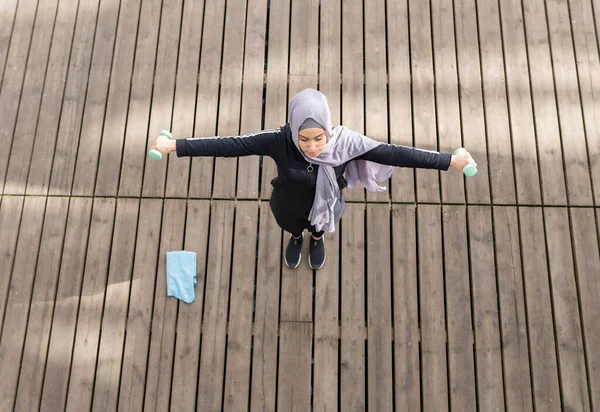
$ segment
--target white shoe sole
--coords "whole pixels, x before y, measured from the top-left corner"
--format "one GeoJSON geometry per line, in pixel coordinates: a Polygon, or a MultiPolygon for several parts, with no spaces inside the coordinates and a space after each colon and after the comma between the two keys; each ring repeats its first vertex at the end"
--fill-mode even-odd
{"type": "Polygon", "coordinates": [[[325,264],[327,255],[325,253],[325,256],[323,262],[320,267],[315,267],[313,266],[311,260],[309,255],[309,263],[310,267],[314,270],[318,270],[322,268],[324,265],[325,264]]]}
{"type": "Polygon", "coordinates": [[[298,262],[295,266],[291,266],[288,262],[285,256],[284,257],[284,261],[287,267],[294,269],[298,267],[300,264],[302,255],[300,253],[300,256],[298,262]]]}

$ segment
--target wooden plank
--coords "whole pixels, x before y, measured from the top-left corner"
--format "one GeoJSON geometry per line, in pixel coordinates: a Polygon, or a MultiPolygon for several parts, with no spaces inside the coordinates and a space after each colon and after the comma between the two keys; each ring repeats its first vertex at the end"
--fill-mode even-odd
{"type": "Polygon", "coordinates": [[[600,369],[595,365],[600,365],[600,352],[594,349],[599,347],[600,343],[600,319],[598,315],[600,311],[600,302],[597,298],[600,294],[600,283],[596,282],[600,269],[600,260],[594,210],[586,208],[582,209],[574,208],[570,210],[571,218],[573,245],[576,269],[576,278],[579,294],[583,335],[585,341],[587,368],[589,380],[588,385],[590,389],[590,401],[591,409],[600,404],[600,369]]]}
{"type": "MultiPolygon", "coordinates": [[[[341,121],[344,126],[361,134],[365,134],[364,57],[365,59],[364,47],[363,2],[359,0],[351,0],[343,3],[342,8],[342,57],[342,108],[341,121]]],[[[358,184],[354,189],[345,190],[346,199],[352,201],[364,201],[365,197],[363,185],[358,184]]]]}
{"type": "Polygon", "coordinates": [[[260,221],[256,285],[254,332],[252,358],[251,396],[251,411],[260,411],[273,412],[276,408],[276,389],[278,345],[278,317],[280,285],[280,278],[282,262],[281,241],[282,232],[271,213],[268,203],[260,202],[260,221]]]}
{"type": "Polygon", "coordinates": [[[89,243],[83,275],[83,283],[79,291],[73,289],[73,293],[78,292],[80,296],[79,304],[74,317],[76,321],[74,342],[69,348],[61,347],[63,351],[72,351],[69,376],[65,376],[64,385],[67,392],[59,393],[47,393],[55,405],[64,404],[66,410],[91,410],[92,394],[97,353],[100,335],[100,328],[109,262],[116,203],[115,199],[101,198],[94,200],[90,233],[90,238],[94,241],[89,243]]]}
{"type": "Polygon", "coordinates": [[[16,123],[14,127],[9,161],[7,167],[4,186],[4,193],[24,194],[34,140],[46,75],[52,37],[58,5],[58,0],[41,0],[38,5],[26,67],[20,69],[25,71],[20,100],[17,100],[18,108],[16,123]]]}
{"type": "Polygon", "coordinates": [[[508,0],[500,3],[500,11],[501,31],[503,38],[504,61],[505,65],[509,111],[509,117],[512,134],[513,159],[515,172],[517,197],[519,204],[541,204],[540,176],[538,172],[538,161],[530,85],[528,80],[529,72],[523,22],[522,5],[519,0],[508,0]]]}
{"type": "Polygon", "coordinates": [[[6,274],[0,278],[0,331],[2,327],[11,278],[10,274],[12,273],[16,252],[16,248],[21,220],[24,198],[19,196],[5,197],[0,198],[0,256],[3,256],[0,260],[0,273],[6,274]]]}
{"type": "MultiPolygon", "coordinates": [[[[62,104],[55,146],[51,149],[55,152],[51,161],[46,160],[41,164],[35,164],[35,175],[44,175],[46,180],[41,185],[48,185],[48,188],[41,188],[40,193],[61,194],[70,194],[72,182],[88,87],[93,47],[96,35],[96,25],[98,21],[99,5],[97,1],[91,0],[80,0],[77,15],[74,38],[78,40],[73,43],[62,104]],[[42,172],[43,167],[46,171],[42,172]]],[[[103,19],[100,24],[105,24],[103,19]]],[[[102,60],[102,56],[96,58],[102,60]]]]}
{"type": "MultiPolygon", "coordinates": [[[[204,1],[184,2],[184,6],[181,28],[178,62],[176,78],[175,94],[171,132],[175,138],[184,138],[192,136],[194,131],[194,122],[195,112],[192,108],[195,104],[197,89],[198,73],[200,57],[200,48],[202,41],[201,23],[204,17],[204,1]]],[[[189,181],[190,159],[184,158],[178,159],[174,153],[169,159],[166,187],[166,196],[173,197],[187,197],[189,181]]],[[[151,131],[150,138],[153,139],[157,131],[151,131]]]]}
{"type": "Polygon", "coordinates": [[[2,13],[0,13],[0,86],[1,86],[8,54],[13,28],[15,24],[18,2],[18,0],[6,0],[2,6],[2,13]]]}
{"type": "Polygon", "coordinates": [[[118,385],[114,385],[120,378],[126,324],[131,284],[140,205],[138,199],[120,199],[117,204],[116,217],[105,297],[101,328],[100,343],[98,351],[94,385],[92,410],[114,410],[118,405],[118,385]]]}
{"type": "Polygon", "coordinates": [[[498,292],[499,297],[502,352],[504,372],[505,398],[507,409],[525,411],[533,410],[533,404],[529,355],[523,279],[520,244],[518,234],[518,219],[517,210],[513,207],[494,207],[493,212],[495,255],[496,255],[498,292]]]}
{"type": "Polygon", "coordinates": [[[554,94],[554,83],[545,13],[542,2],[522,2],[525,31],[526,46],[529,62],[533,62],[529,67],[529,77],[531,84],[533,107],[539,157],[541,184],[541,188],[544,204],[567,204],[564,168],[562,153],[556,101],[548,97],[554,94]]]}
{"type": "Polygon", "coordinates": [[[561,409],[561,401],[558,377],[553,318],[551,307],[547,261],[546,257],[544,231],[541,208],[524,207],[519,209],[520,238],[522,251],[525,298],[527,315],[528,330],[530,342],[531,376],[535,410],[553,410],[557,411],[561,409]]]}
{"type": "MultiPolygon", "coordinates": [[[[327,234],[327,248],[328,260],[325,266],[315,275],[315,306],[314,329],[314,361],[312,391],[312,409],[318,411],[337,411],[338,407],[339,378],[340,368],[338,363],[340,346],[339,326],[340,306],[339,296],[340,290],[340,264],[339,260],[340,242],[340,224],[333,234],[327,234]]],[[[341,79],[341,29],[339,22],[341,11],[341,0],[321,2],[320,9],[319,63],[319,89],[327,98],[329,104],[333,126],[340,123],[341,110],[341,95],[340,91],[341,79]]]]}
{"type": "Polygon", "coordinates": [[[491,206],[473,206],[468,209],[469,243],[471,254],[471,275],[476,281],[472,282],[473,317],[475,337],[475,346],[478,404],[484,410],[504,410],[503,381],[503,374],[499,325],[498,300],[498,292],[496,288],[493,236],[491,206]]]}
{"type": "Polygon", "coordinates": [[[119,11],[119,0],[110,0],[101,2],[99,10],[91,64],[88,80],[88,85],[81,127],[72,138],[79,143],[74,143],[76,150],[70,153],[67,159],[62,160],[67,164],[61,166],[73,171],[73,175],[68,176],[68,186],[60,194],[90,195],[94,193],[94,181],[96,174],[98,156],[106,112],[111,70],[119,11]]]}
{"type": "MultiPolygon", "coordinates": [[[[205,11],[202,38],[202,44],[198,82],[198,89],[196,101],[196,112],[194,136],[213,136],[217,133],[218,107],[220,76],[223,41],[225,0],[205,0],[205,11]]],[[[200,157],[191,160],[191,169],[192,177],[190,182],[189,197],[202,197],[207,198],[211,197],[212,191],[213,169],[214,159],[209,157],[200,157]]]]}
{"type": "Polygon", "coordinates": [[[158,254],[161,229],[163,201],[158,199],[142,199],[140,205],[140,213],[139,220],[144,223],[139,226],[136,244],[130,295],[123,355],[122,370],[119,385],[119,410],[142,410],[144,395],[149,344],[151,332],[152,310],[157,271],[158,254]]]}
{"type": "MultiPolygon", "coordinates": [[[[149,137],[146,149],[146,154],[155,137],[162,129],[170,129],[172,125],[172,115],[177,64],[177,60],[179,45],[183,0],[167,0],[162,3],[158,44],[156,55],[156,65],[154,71],[154,87],[152,93],[152,102],[149,126],[149,137]]],[[[147,161],[143,176],[143,183],[142,192],[143,196],[162,196],[165,192],[167,161],[151,162],[147,161]]]]}
{"type": "MultiPolygon", "coordinates": [[[[45,220],[38,261],[35,274],[28,319],[26,336],[23,345],[23,351],[14,409],[19,410],[37,410],[41,397],[41,392],[51,327],[52,313],[54,309],[55,297],[58,280],[66,228],[67,214],[69,210],[69,198],[48,198],[45,220]]],[[[15,357],[12,362],[17,363],[15,357]]]]}
{"type": "Polygon", "coordinates": [[[248,409],[250,377],[253,310],[255,264],[257,248],[256,243],[256,237],[258,226],[258,204],[254,202],[238,202],[236,209],[230,300],[225,377],[224,402],[223,409],[235,411],[248,409]]]}
{"type": "MultiPolygon", "coordinates": [[[[267,0],[248,0],[247,6],[245,51],[244,58],[244,71],[243,75],[240,129],[241,134],[251,133],[261,129],[263,118],[263,95],[265,64],[265,55],[267,12],[267,0]]],[[[238,159],[237,188],[236,197],[241,198],[259,198],[259,184],[260,162],[256,157],[242,157],[238,159]]]]}
{"type": "Polygon", "coordinates": [[[341,15],[341,0],[334,0],[320,3],[319,67],[319,89],[327,98],[330,109],[332,121],[332,125],[339,125],[341,116],[341,61],[342,29],[339,23],[341,15]]]}
{"type": "MultiPolygon", "coordinates": [[[[410,50],[408,8],[408,2],[387,2],[387,30],[388,60],[388,103],[390,116],[388,117],[389,125],[390,143],[407,146],[413,146],[412,119],[412,108],[410,72],[410,50]]],[[[398,168],[394,172],[390,185],[392,200],[396,202],[413,202],[415,198],[415,189],[414,170],[410,168],[398,168]]]]}
{"type": "Polygon", "coordinates": [[[393,395],[394,387],[392,378],[393,372],[392,335],[391,246],[390,225],[390,206],[385,204],[369,204],[367,208],[367,263],[367,272],[369,276],[367,280],[367,331],[368,399],[368,409],[373,410],[393,410],[393,395]]]}
{"type": "Polygon", "coordinates": [[[443,214],[444,270],[446,282],[446,301],[448,325],[448,363],[450,394],[450,402],[452,410],[477,410],[476,377],[474,355],[473,328],[470,282],[469,273],[469,252],[468,248],[466,207],[462,206],[444,206],[442,210],[443,214]]]}
{"type": "MultiPolygon", "coordinates": [[[[305,230],[304,235],[304,239],[301,252],[302,260],[298,268],[292,269],[287,267],[284,262],[282,266],[281,287],[280,321],[312,321],[313,277],[313,271],[310,267],[308,262],[311,233],[305,230]]],[[[290,234],[284,231],[282,246],[283,253],[285,253],[289,240],[290,234]]]]}
{"type": "MultiPolygon", "coordinates": [[[[144,167],[147,155],[146,146],[147,138],[152,142],[159,131],[148,130],[156,55],[160,20],[162,2],[158,0],[147,0],[142,2],[139,25],[134,66],[132,78],[131,93],[127,121],[120,180],[119,191],[119,196],[141,196],[144,167]]],[[[149,167],[155,167],[151,162],[149,167]]]]}
{"type": "Polygon", "coordinates": [[[289,84],[288,95],[290,100],[296,94],[307,87],[316,88],[318,81],[318,44],[319,22],[319,0],[311,0],[305,3],[291,2],[290,52],[289,63],[289,84]]]}
{"type": "Polygon", "coordinates": [[[198,325],[202,317],[203,308],[206,260],[209,239],[207,235],[209,226],[210,202],[205,200],[188,201],[186,227],[184,249],[196,252],[197,265],[196,269],[197,283],[195,289],[196,300],[190,305],[179,303],[177,323],[177,340],[175,349],[171,395],[171,409],[182,411],[193,411],[195,407],[197,386],[201,336],[201,331],[198,325]]]}
{"type": "MultiPolygon", "coordinates": [[[[430,7],[429,3],[417,2],[409,6],[412,86],[414,140],[415,146],[421,149],[438,150],[434,87],[433,48],[431,34],[430,7]]],[[[416,195],[419,202],[436,202],[440,201],[439,172],[432,170],[416,170],[416,195]]]]}
{"type": "MultiPolygon", "coordinates": [[[[64,2],[59,2],[58,9],[44,88],[38,122],[35,133],[33,149],[26,186],[26,194],[45,194],[48,190],[53,158],[58,136],[58,131],[67,84],[72,82],[68,77],[69,68],[71,64],[71,54],[77,59],[77,53],[72,53],[74,48],[72,44],[75,32],[77,17],[77,12],[80,2],[79,0],[72,0],[64,2]]],[[[85,5],[81,4],[79,13],[84,13],[85,5]]],[[[85,43],[85,38],[80,40],[85,43]]]]}
{"type": "Polygon", "coordinates": [[[110,82],[106,110],[106,119],[104,124],[99,152],[91,164],[91,168],[97,168],[97,174],[94,180],[90,180],[86,183],[91,186],[95,185],[95,196],[116,196],[118,193],[119,175],[121,167],[123,142],[125,135],[134,60],[135,56],[136,38],[140,14],[141,0],[128,0],[121,2],[118,20],[117,34],[113,54],[113,64],[111,69],[110,82]]]}
{"type": "MultiPolygon", "coordinates": [[[[21,7],[17,7],[11,34],[10,43],[3,53],[6,53],[2,83],[0,87],[0,109],[3,119],[0,129],[0,142],[12,142],[16,125],[19,106],[24,81],[30,46],[32,38],[34,22],[38,3],[36,0],[30,0],[21,2],[21,7]]],[[[4,187],[11,150],[7,149],[0,152],[0,180],[2,187],[0,193],[4,193],[4,187]]]]}
{"type": "Polygon", "coordinates": [[[158,265],[152,313],[151,330],[147,363],[146,381],[144,399],[144,409],[159,411],[169,410],[171,387],[175,348],[177,311],[178,303],[176,298],[166,296],[166,251],[181,250],[184,238],[186,200],[170,200],[164,201],[158,265]]]}
{"type": "MultiPolygon", "coordinates": [[[[0,365],[3,377],[0,383],[0,410],[12,410],[14,405],[25,336],[32,289],[35,277],[38,253],[43,233],[42,226],[50,231],[51,225],[50,221],[44,226],[44,211],[47,199],[40,197],[25,198],[22,219],[20,235],[18,240],[10,281],[4,312],[3,322],[0,326],[0,365]]],[[[48,240],[45,235],[43,240],[48,240]]]]}
{"type": "MultiPolygon", "coordinates": [[[[241,104],[245,25],[246,17],[246,0],[228,0],[227,4],[222,62],[221,67],[221,83],[219,103],[218,129],[217,134],[221,136],[239,136],[241,104]]],[[[236,193],[237,158],[215,158],[213,196],[217,198],[234,198],[236,193]]]]}
{"type": "Polygon", "coordinates": [[[489,203],[491,198],[489,182],[489,165],[487,155],[487,143],[485,137],[485,126],[481,71],[479,56],[479,39],[476,16],[475,4],[474,0],[455,0],[454,4],[455,12],[455,22],[458,74],[460,89],[459,97],[460,101],[463,146],[468,149],[478,163],[478,174],[476,179],[466,179],[467,200],[470,203],[489,203]]]}
{"type": "Polygon", "coordinates": [[[419,205],[417,212],[417,220],[419,287],[420,298],[419,303],[421,335],[421,381],[423,385],[421,389],[423,411],[436,410],[448,410],[448,395],[445,310],[443,297],[444,293],[443,268],[440,207],[433,205],[419,205]]]}
{"type": "Polygon", "coordinates": [[[365,206],[361,204],[349,203],[341,226],[341,253],[340,257],[341,265],[341,331],[340,354],[340,410],[366,410],[366,390],[365,369],[366,365],[365,306],[365,263],[364,259],[365,247],[364,239],[365,231],[365,206]]]}
{"type": "Polygon", "coordinates": [[[29,163],[29,170],[27,179],[22,182],[27,194],[46,194],[48,187],[49,177],[56,141],[59,122],[64,94],[76,20],[76,14],[79,0],[71,0],[59,2],[47,69],[38,121],[33,139],[33,147],[30,151],[31,159],[29,163]]]}
{"type": "Polygon", "coordinates": [[[41,389],[39,407],[41,411],[49,411],[64,410],[65,406],[69,375],[78,309],[85,262],[88,245],[93,200],[89,198],[71,198],[69,213],[56,294],[52,299],[54,305],[51,322],[51,327],[45,364],[45,370],[42,368],[43,378],[43,385],[41,389]]]}
{"type": "MultiPolygon", "coordinates": [[[[551,7],[545,7],[548,24],[548,29],[557,105],[560,130],[563,146],[568,197],[570,205],[591,205],[593,201],[590,177],[590,168],[586,143],[577,72],[573,47],[573,39],[569,19],[563,17],[570,15],[567,2],[558,2],[551,7]]],[[[538,9],[543,12],[541,4],[538,9]]]]}
{"type": "MultiPolygon", "coordinates": [[[[455,31],[452,0],[436,0],[431,2],[431,18],[433,35],[434,59],[435,95],[438,139],[440,152],[450,153],[462,146],[461,129],[458,89],[458,76],[456,56],[455,31]]],[[[441,194],[443,202],[465,203],[465,188],[463,175],[451,169],[450,173],[441,173],[441,194]]]]}
{"type": "Polygon", "coordinates": [[[504,69],[502,42],[498,5],[494,2],[486,2],[481,4],[477,3],[477,15],[479,32],[481,67],[483,86],[483,99],[488,149],[488,158],[490,170],[490,177],[493,202],[513,204],[517,201],[514,176],[512,144],[509,121],[506,91],[506,75],[504,69]]]}
{"type": "Polygon", "coordinates": [[[596,29],[594,23],[592,4],[586,0],[570,0],[569,8],[577,68],[577,76],[579,84],[579,90],[583,113],[583,118],[588,152],[595,204],[600,203],[600,165],[597,160],[600,146],[600,98],[592,91],[600,89],[600,49],[594,45],[598,46],[596,29]]]}
{"type": "MultiPolygon", "coordinates": [[[[266,94],[264,122],[266,128],[276,128],[285,124],[287,119],[288,62],[290,23],[290,0],[281,0],[283,1],[272,2],[269,6],[268,24],[270,28],[277,26],[277,30],[269,30],[267,41],[268,47],[267,54],[266,94]]],[[[270,199],[272,187],[270,183],[277,174],[276,164],[271,158],[263,157],[261,185],[261,199],[270,199]]]]}
{"type": "Polygon", "coordinates": [[[415,205],[392,205],[392,239],[393,295],[395,380],[395,410],[420,410],[420,372],[418,294],[417,259],[416,226],[415,205]]]}
{"type": "MultiPolygon", "coordinates": [[[[572,248],[568,241],[570,237],[570,225],[567,208],[544,208],[551,286],[551,291],[555,324],[562,397],[562,405],[564,409],[587,411],[591,410],[588,387],[587,371],[585,359],[586,354],[583,342],[579,304],[579,295],[577,289],[572,248]]],[[[595,353],[596,349],[590,348],[595,353]]]]}
{"type": "Polygon", "coordinates": [[[339,229],[327,236],[327,264],[316,273],[315,280],[315,299],[314,340],[313,400],[312,409],[319,411],[334,411],[338,409],[339,351],[339,316],[340,304],[339,300],[340,284],[340,265],[339,260],[340,238],[339,229]]]}
{"type": "MultiPolygon", "coordinates": [[[[365,98],[368,103],[368,109],[365,114],[365,131],[367,136],[375,140],[387,143],[389,139],[388,126],[387,71],[386,24],[386,5],[384,0],[376,0],[370,2],[368,7],[364,7],[365,86],[365,98]]],[[[367,191],[367,201],[389,201],[390,196],[389,191],[381,192],[373,192],[367,191]]],[[[388,186],[390,182],[386,180],[383,185],[388,186]]]]}
{"type": "MultiPolygon", "coordinates": [[[[595,20],[596,24],[596,28],[600,26],[600,9],[592,0],[592,6],[595,20]]],[[[596,30],[597,41],[599,49],[599,53],[600,51],[600,32],[599,34],[596,30]]]]}
{"type": "Polygon", "coordinates": [[[280,322],[280,353],[279,362],[278,385],[277,408],[282,411],[303,411],[310,410],[311,400],[311,382],[312,326],[311,322],[280,322]]]}
{"type": "Polygon", "coordinates": [[[227,316],[229,298],[234,211],[234,201],[213,201],[212,208],[210,230],[210,240],[208,255],[205,296],[204,315],[202,326],[202,339],[200,361],[200,369],[198,382],[197,405],[197,410],[220,410],[222,406],[224,376],[225,372],[225,359],[227,316]]]}

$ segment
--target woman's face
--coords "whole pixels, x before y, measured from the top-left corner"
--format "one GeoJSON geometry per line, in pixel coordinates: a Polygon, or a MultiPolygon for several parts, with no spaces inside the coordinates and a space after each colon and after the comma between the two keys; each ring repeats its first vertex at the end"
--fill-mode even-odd
{"type": "Polygon", "coordinates": [[[323,151],[326,145],[327,141],[326,130],[319,128],[308,128],[300,131],[298,138],[300,148],[308,157],[315,158],[323,151]]]}

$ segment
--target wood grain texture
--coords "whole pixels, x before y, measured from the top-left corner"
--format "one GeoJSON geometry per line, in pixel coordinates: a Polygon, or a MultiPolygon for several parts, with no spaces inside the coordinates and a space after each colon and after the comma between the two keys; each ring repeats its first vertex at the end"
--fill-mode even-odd
{"type": "Polygon", "coordinates": [[[64,365],[71,365],[73,353],[73,343],[75,339],[78,309],[89,240],[93,201],[89,199],[71,199],[66,233],[56,294],[54,298],[54,308],[52,316],[52,327],[48,344],[43,382],[43,386],[40,391],[40,411],[64,410],[69,379],[69,368],[64,365]]]}
{"type": "MultiPolygon", "coordinates": [[[[0,111],[3,115],[3,121],[0,127],[0,141],[7,142],[10,146],[13,141],[21,97],[24,86],[24,82],[29,53],[34,29],[34,24],[38,2],[34,0],[21,2],[21,7],[17,7],[9,42],[4,40],[7,47],[2,50],[4,57],[2,64],[3,75],[0,87],[0,111]]],[[[0,151],[0,180],[2,187],[0,193],[4,193],[5,180],[11,153],[11,149],[0,151]]]]}
{"type": "Polygon", "coordinates": [[[456,42],[461,114],[463,142],[464,147],[472,154],[478,165],[478,174],[476,179],[466,179],[467,201],[471,203],[489,203],[491,199],[489,175],[496,172],[490,168],[488,157],[488,145],[486,139],[481,67],[480,61],[479,38],[477,24],[476,6],[474,0],[454,0],[456,42]]]}
{"type": "MultiPolygon", "coordinates": [[[[161,14],[161,1],[157,0],[142,1],[140,13],[135,60],[131,82],[131,94],[129,100],[129,107],[123,151],[119,189],[119,196],[140,196],[142,192],[142,184],[147,155],[146,147],[147,141],[153,142],[160,131],[149,129],[149,122],[152,105],[153,82],[155,71],[155,64],[157,56],[158,30],[161,14]]],[[[150,161],[148,167],[156,167],[150,161]]],[[[162,124],[160,128],[166,128],[162,124]]]]}
{"type": "Polygon", "coordinates": [[[364,241],[365,229],[365,207],[361,204],[348,204],[345,217],[342,222],[341,235],[341,333],[340,360],[340,410],[366,410],[366,365],[365,296],[365,268],[364,255],[366,246],[364,241]]]}
{"type": "Polygon", "coordinates": [[[276,411],[276,398],[277,364],[279,333],[278,311],[280,299],[280,285],[282,258],[281,240],[282,231],[277,225],[266,202],[262,202],[260,206],[260,220],[256,283],[256,303],[254,327],[251,386],[251,411],[276,411]]]}
{"type": "MultiPolygon", "coordinates": [[[[44,197],[25,198],[19,238],[13,267],[10,279],[10,284],[6,301],[3,322],[0,328],[0,364],[4,377],[0,385],[0,404],[3,410],[13,410],[16,399],[22,359],[26,358],[24,374],[31,374],[31,360],[37,355],[35,348],[31,348],[26,342],[27,324],[31,314],[31,306],[34,284],[39,263],[47,265],[46,269],[49,277],[56,276],[56,254],[60,255],[65,228],[66,210],[51,210],[46,221],[46,201],[44,197]],[[28,348],[29,353],[25,352],[28,348]]],[[[38,311],[34,311],[32,321],[34,325],[31,334],[30,342],[35,340],[35,326],[38,311]]],[[[49,206],[56,206],[60,203],[68,204],[64,199],[54,199],[49,206]]],[[[22,391],[29,391],[25,386],[22,391]]],[[[43,275],[40,280],[44,282],[43,275]]]]}
{"type": "Polygon", "coordinates": [[[392,228],[393,274],[394,330],[395,388],[396,410],[408,410],[415,411],[420,410],[421,403],[420,394],[421,381],[420,376],[420,350],[417,255],[416,210],[415,205],[392,205],[392,228]]]}
{"type": "Polygon", "coordinates": [[[538,208],[523,207],[519,209],[520,238],[522,250],[524,285],[530,346],[532,390],[535,410],[561,410],[561,396],[559,386],[555,340],[548,271],[547,257],[545,245],[542,211],[538,208]]]}
{"type": "Polygon", "coordinates": [[[419,304],[421,332],[421,370],[423,386],[421,390],[422,394],[422,407],[423,411],[438,410],[447,410],[449,402],[448,395],[448,381],[446,367],[447,360],[446,339],[446,328],[444,298],[442,243],[441,233],[437,230],[440,226],[441,220],[441,211],[439,206],[433,205],[420,205],[417,211],[419,286],[419,304]]]}
{"type": "Polygon", "coordinates": [[[465,410],[473,410],[477,408],[476,375],[474,353],[474,340],[472,310],[471,296],[471,286],[469,264],[469,249],[467,239],[467,212],[465,206],[444,206],[442,210],[442,217],[444,236],[444,267],[446,283],[446,305],[448,324],[448,361],[450,396],[450,402],[452,409],[465,410]]]}
{"type": "MultiPolygon", "coordinates": [[[[15,403],[15,410],[37,410],[41,397],[41,391],[46,363],[48,346],[52,325],[52,317],[56,292],[62,264],[62,258],[65,246],[73,246],[73,240],[69,238],[70,244],[66,244],[67,216],[69,209],[69,198],[50,198],[46,206],[48,210],[46,214],[44,231],[40,246],[40,250],[32,293],[21,365],[15,403]]],[[[79,223],[77,215],[68,217],[74,218],[75,224],[79,223]]],[[[73,222],[69,222],[71,234],[73,230],[73,222]]],[[[73,251],[76,258],[81,255],[73,251]]],[[[74,214],[79,211],[75,207],[74,214]]],[[[80,229],[87,230],[87,226],[80,229]]]]}

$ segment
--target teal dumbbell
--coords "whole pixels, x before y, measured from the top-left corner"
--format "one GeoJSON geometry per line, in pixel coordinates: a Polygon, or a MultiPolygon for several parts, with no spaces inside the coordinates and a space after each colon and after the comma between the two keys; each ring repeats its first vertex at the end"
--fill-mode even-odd
{"type": "MultiPolygon", "coordinates": [[[[465,175],[465,176],[470,177],[474,176],[478,172],[477,168],[475,164],[468,164],[462,170],[465,175]]],[[[454,155],[459,155],[467,151],[463,148],[458,148],[454,153],[454,155]]]]}
{"type": "MultiPolygon", "coordinates": [[[[161,152],[155,149],[151,149],[148,154],[151,159],[156,160],[161,160],[162,156],[161,152]]],[[[169,131],[163,130],[158,134],[164,136],[172,140],[173,138],[172,134],[169,131]]]]}

